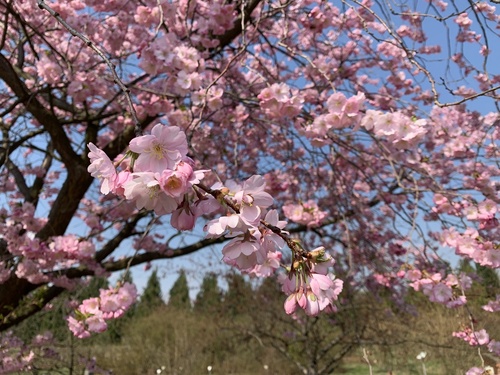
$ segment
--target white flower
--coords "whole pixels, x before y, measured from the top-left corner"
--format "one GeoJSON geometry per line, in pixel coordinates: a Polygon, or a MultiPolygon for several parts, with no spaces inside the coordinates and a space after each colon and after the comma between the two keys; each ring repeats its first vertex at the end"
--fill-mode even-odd
{"type": "Polygon", "coordinates": [[[424,351],[422,352],[421,352],[417,355],[416,359],[418,360],[422,360],[426,358],[427,353],[424,351]]]}

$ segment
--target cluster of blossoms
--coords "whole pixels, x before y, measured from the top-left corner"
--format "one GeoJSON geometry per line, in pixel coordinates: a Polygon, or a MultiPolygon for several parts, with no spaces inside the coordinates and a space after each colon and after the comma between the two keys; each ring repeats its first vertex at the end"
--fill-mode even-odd
{"type": "MultiPolygon", "coordinates": [[[[218,237],[223,234],[233,239],[224,246],[222,252],[224,261],[245,273],[257,276],[265,277],[270,275],[280,267],[281,251],[287,243],[283,229],[286,225],[286,221],[280,221],[276,210],[266,210],[273,203],[273,199],[265,190],[265,179],[260,176],[253,176],[240,185],[231,180],[226,182],[226,186],[216,185],[212,188],[219,192],[223,204],[229,205],[234,213],[209,221],[205,227],[209,237],[218,237]]],[[[321,311],[337,311],[334,303],[342,289],[343,284],[341,280],[337,280],[334,275],[328,272],[328,268],[334,265],[334,259],[325,252],[324,248],[319,248],[308,253],[302,253],[296,249],[297,243],[288,244],[294,253],[295,261],[291,270],[286,274],[280,274],[280,281],[283,285],[282,290],[289,296],[285,303],[285,311],[289,314],[293,314],[298,307],[302,308],[307,315],[316,315],[321,311]]]]}
{"type": "MultiPolygon", "coordinates": [[[[18,371],[30,369],[30,365],[35,357],[33,350],[27,348],[26,344],[21,340],[13,335],[11,331],[0,338],[0,374],[6,374],[18,371]]],[[[40,336],[39,334],[33,341],[34,346],[36,346],[36,342],[40,336]]]]}
{"type": "Polygon", "coordinates": [[[489,366],[484,366],[486,367],[473,367],[468,370],[465,375],[495,375],[495,370],[493,367],[489,366]]]}
{"type": "Polygon", "coordinates": [[[5,208],[0,209],[0,247],[5,247],[14,256],[18,257],[19,261],[14,272],[4,260],[0,261],[0,282],[8,279],[13,272],[19,278],[23,278],[34,284],[49,282],[62,286],[67,283],[67,279],[49,272],[54,269],[65,267],[70,267],[76,264],[86,264],[91,265],[95,250],[94,242],[82,239],[72,234],[51,237],[44,242],[34,235],[45,225],[46,220],[35,218],[35,207],[27,201],[22,204],[9,201],[10,211],[5,208]]]}
{"type": "Polygon", "coordinates": [[[264,191],[266,183],[262,176],[257,175],[251,177],[241,185],[231,180],[226,181],[226,187],[218,183],[211,188],[219,193],[222,198],[221,203],[231,206],[233,212],[219,218],[209,221],[206,225],[207,237],[219,237],[223,235],[233,238],[222,248],[223,261],[237,268],[243,272],[259,276],[268,276],[280,267],[281,251],[285,246],[285,241],[281,236],[262,224],[261,220],[273,227],[278,228],[280,232],[286,225],[286,221],[280,221],[276,210],[266,210],[272,205],[274,201],[271,195],[264,191]]]}
{"type": "Polygon", "coordinates": [[[319,248],[303,255],[299,255],[295,248],[298,244],[286,242],[285,221],[280,221],[276,210],[266,210],[273,203],[273,199],[265,190],[265,179],[260,176],[252,176],[241,185],[231,181],[227,181],[226,186],[214,186],[222,198],[221,201],[232,208],[235,212],[208,222],[205,228],[209,237],[217,237],[225,233],[226,237],[234,238],[223,247],[223,260],[228,264],[234,266],[245,273],[262,277],[269,276],[280,267],[281,251],[287,243],[294,253],[294,259],[301,259],[295,261],[292,270],[286,274],[280,274],[280,280],[283,285],[283,291],[289,296],[285,303],[285,311],[291,315],[299,306],[309,315],[316,315],[321,311],[336,311],[334,304],[338,295],[342,290],[342,281],[336,280],[334,275],[328,272],[328,268],[334,265],[333,257],[325,253],[324,248],[319,248]]]}
{"type": "Polygon", "coordinates": [[[467,228],[461,233],[453,227],[444,230],[440,233],[439,238],[442,244],[454,248],[457,255],[468,258],[481,265],[493,268],[500,268],[500,250],[497,244],[499,224],[496,215],[498,210],[498,206],[496,202],[490,199],[486,199],[480,202],[476,202],[469,197],[460,202],[453,201],[453,200],[440,194],[436,194],[433,199],[435,205],[432,209],[432,215],[436,215],[444,213],[459,217],[470,222],[471,226],[467,228]],[[477,228],[472,228],[473,224],[477,228]]]}
{"type": "Polygon", "coordinates": [[[26,237],[23,244],[11,252],[16,255],[23,256],[22,260],[18,265],[16,269],[16,275],[21,278],[24,278],[33,283],[41,283],[51,281],[57,284],[59,282],[40,272],[40,270],[49,270],[53,268],[62,266],[67,267],[87,261],[91,261],[95,253],[95,246],[91,241],[83,240],[72,234],[67,235],[52,237],[51,241],[47,243],[36,238],[32,238],[26,237]]]}
{"type": "Polygon", "coordinates": [[[286,217],[290,220],[297,223],[306,225],[312,227],[320,225],[327,216],[327,212],[320,210],[316,202],[312,200],[298,204],[289,203],[283,206],[283,211],[286,217]]]}
{"type": "Polygon", "coordinates": [[[467,327],[459,331],[454,332],[451,334],[455,337],[463,340],[472,346],[486,346],[489,352],[490,352],[497,356],[500,355],[500,341],[495,340],[491,339],[485,328],[478,331],[473,331],[471,328],[467,327]]]}
{"type": "Polygon", "coordinates": [[[260,106],[269,117],[275,119],[289,117],[287,118],[292,118],[298,115],[302,108],[303,99],[299,95],[292,93],[288,85],[284,83],[279,84],[275,83],[261,91],[257,98],[260,100],[260,106]]]}
{"type": "Polygon", "coordinates": [[[403,149],[416,145],[423,137],[427,132],[427,121],[424,119],[416,119],[408,116],[400,112],[384,112],[376,110],[367,110],[360,123],[366,130],[373,131],[375,136],[386,140],[398,148],[403,149]]]}
{"type": "Polygon", "coordinates": [[[451,247],[454,247],[457,255],[464,256],[469,258],[481,265],[493,268],[500,268],[500,251],[494,241],[489,241],[481,236],[477,230],[472,228],[465,229],[464,233],[460,233],[453,228],[445,229],[441,234],[441,239],[444,244],[451,247]]]}
{"type": "Polygon", "coordinates": [[[490,341],[488,333],[484,329],[477,331],[472,331],[472,329],[467,327],[460,331],[453,332],[452,335],[465,341],[470,345],[473,346],[487,345],[490,341]]]}
{"type": "Polygon", "coordinates": [[[288,295],[284,305],[285,310],[287,314],[293,314],[299,307],[303,309],[307,315],[316,316],[320,311],[331,312],[336,312],[336,307],[333,301],[336,301],[343,288],[343,282],[335,277],[332,273],[328,273],[328,268],[334,266],[334,261],[332,257],[326,253],[323,246],[312,251],[308,255],[308,259],[294,262],[293,267],[289,275],[280,275],[279,281],[282,285],[283,292],[288,295]]]}
{"type": "Polygon", "coordinates": [[[331,129],[342,129],[353,126],[356,131],[360,126],[374,133],[376,137],[385,139],[398,148],[405,149],[418,143],[427,132],[427,121],[424,119],[416,119],[398,111],[392,112],[387,112],[369,109],[363,112],[364,103],[366,99],[363,93],[347,98],[342,92],[337,92],[330,96],[327,102],[328,113],[317,116],[312,123],[306,129],[305,134],[311,141],[313,145],[320,146],[332,143],[332,140],[328,138],[328,134],[331,129]]]}
{"type": "MultiPolygon", "coordinates": [[[[197,217],[225,208],[227,214],[209,221],[204,228],[209,238],[225,237],[230,239],[222,249],[223,261],[245,273],[261,277],[271,276],[281,265],[282,250],[290,240],[284,230],[287,222],[279,220],[277,211],[268,209],[274,202],[273,197],[265,191],[266,179],[256,174],[240,184],[232,180],[206,188],[199,184],[207,170],[193,170],[194,162],[187,158],[187,142],[185,134],[176,126],[169,127],[158,124],[152,128],[151,134],[137,137],[130,141],[128,155],[132,161],[125,163],[119,160],[120,171],[103,151],[91,143],[89,156],[91,163],[88,170],[93,176],[101,179],[101,193],[106,194],[111,193],[135,203],[137,209],[153,210],[158,215],[171,214],[171,224],[179,230],[192,230],[197,217]],[[196,202],[190,202],[188,191],[195,191],[196,202]]],[[[342,288],[342,283],[326,273],[326,268],[334,263],[332,257],[325,257],[324,249],[307,258],[307,267],[302,267],[298,283],[284,287],[287,294],[294,293],[303,295],[309,303],[305,303],[299,298],[297,303],[311,315],[327,308],[333,309],[333,302],[342,288]]],[[[71,318],[72,328],[76,335],[85,335],[89,332],[103,330],[106,326],[104,320],[96,311],[99,301],[91,298],[80,307],[78,316],[85,316],[85,320],[71,318]]],[[[326,216],[313,201],[295,207],[290,204],[284,212],[290,211],[289,216],[297,221],[317,226],[326,216]]],[[[298,268],[294,267],[292,280],[298,275],[298,268]]],[[[292,310],[287,301],[287,313],[292,310]]],[[[288,246],[294,251],[291,241],[288,246]]]]}
{"type": "Polygon", "coordinates": [[[498,226],[498,221],[495,216],[498,210],[497,203],[489,199],[487,199],[477,204],[472,204],[467,201],[462,202],[463,210],[463,214],[468,220],[473,221],[479,222],[479,229],[492,229],[498,226]]]}
{"type": "Polygon", "coordinates": [[[443,304],[450,308],[461,306],[466,303],[466,298],[461,291],[469,289],[472,285],[472,280],[467,275],[462,274],[458,277],[450,273],[444,280],[442,273],[437,273],[430,275],[422,273],[419,269],[406,271],[406,276],[409,281],[413,281],[409,285],[417,291],[422,291],[427,297],[428,295],[430,301],[443,304]]]}
{"type": "Polygon", "coordinates": [[[435,214],[440,214],[444,213],[449,214],[456,214],[461,211],[461,206],[458,202],[454,202],[449,198],[439,193],[434,195],[433,200],[435,206],[430,210],[435,214]]]}
{"type": "Polygon", "coordinates": [[[493,301],[489,301],[488,304],[483,306],[483,310],[490,312],[499,312],[500,310],[500,295],[497,295],[495,300],[493,301]]]}
{"type": "Polygon", "coordinates": [[[120,286],[121,287],[100,290],[100,296],[91,298],[84,300],[80,306],[75,311],[74,316],[69,316],[67,320],[69,328],[76,337],[83,338],[89,337],[93,333],[104,332],[107,328],[106,320],[115,319],[121,317],[136,300],[137,296],[137,292],[134,285],[127,282],[120,286]]]}
{"type": "MultiPolygon", "coordinates": [[[[16,336],[11,330],[2,335],[0,339],[0,374],[27,373],[35,372],[38,367],[36,363],[37,359],[42,359],[44,363],[48,363],[53,360],[60,364],[61,354],[55,350],[55,341],[52,333],[48,331],[34,336],[28,343],[16,336]]],[[[84,360],[89,367],[95,366],[94,360],[84,360]]]]}
{"type": "Polygon", "coordinates": [[[312,123],[306,129],[305,135],[312,140],[312,144],[319,146],[331,143],[326,136],[331,129],[340,129],[352,126],[354,126],[359,123],[362,114],[361,113],[365,101],[365,97],[363,93],[359,93],[353,97],[347,98],[342,92],[336,92],[326,101],[328,113],[317,116],[312,123]]]}
{"type": "MultiPolygon", "coordinates": [[[[43,250],[39,253],[34,249],[26,245],[33,240],[29,238],[43,227],[45,220],[36,219],[34,215],[35,213],[35,208],[31,203],[27,202],[22,204],[12,201],[8,203],[9,208],[4,207],[0,208],[0,246],[1,252],[11,248],[13,254],[25,257],[26,261],[36,261],[36,256],[44,255],[43,250]],[[35,252],[34,256],[29,255],[33,252],[35,252]]],[[[0,258],[0,283],[8,279],[11,275],[12,270],[5,259],[0,258]]],[[[38,268],[35,273],[26,272],[26,277],[41,275],[38,268]]],[[[24,277],[22,270],[17,269],[16,271],[21,273],[18,277],[24,277]]]]}
{"type": "Polygon", "coordinates": [[[188,148],[185,134],[179,127],[157,124],[152,129],[150,134],[137,137],[130,141],[127,156],[131,157],[131,162],[120,162],[123,167],[119,172],[115,165],[108,157],[105,152],[90,143],[89,147],[90,151],[89,156],[91,163],[88,169],[91,175],[102,180],[101,189],[102,194],[112,193],[135,203],[137,209],[153,210],[156,214],[161,215],[173,213],[171,222],[174,227],[183,230],[192,229],[196,217],[203,213],[202,207],[206,208],[211,206],[201,203],[194,207],[190,207],[186,201],[185,195],[190,191],[194,184],[199,183],[207,170],[193,170],[194,162],[187,156],[188,148]]]}

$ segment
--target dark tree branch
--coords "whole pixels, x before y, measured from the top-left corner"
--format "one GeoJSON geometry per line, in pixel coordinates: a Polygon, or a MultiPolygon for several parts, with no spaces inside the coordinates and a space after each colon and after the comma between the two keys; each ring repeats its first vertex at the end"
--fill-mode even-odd
{"type": "Polygon", "coordinates": [[[30,93],[28,89],[5,56],[0,53],[0,78],[5,82],[24,105],[27,111],[29,111],[46,130],[50,135],[53,141],[55,148],[61,157],[65,165],[68,170],[68,174],[72,174],[81,162],[78,156],[72,148],[67,136],[57,117],[55,116],[42,105],[34,95],[30,93]]]}
{"type": "MultiPolygon", "coordinates": [[[[46,285],[38,289],[38,294],[23,306],[22,305],[12,312],[5,315],[0,311],[0,333],[20,323],[29,317],[40,311],[43,307],[53,299],[61,294],[65,289],[61,287],[53,286],[48,287],[46,285]]],[[[19,281],[26,281],[22,279],[16,279],[19,281]]],[[[0,293],[0,299],[2,296],[0,293]]]]}
{"type": "Polygon", "coordinates": [[[217,53],[219,52],[227,46],[237,37],[242,33],[243,29],[243,24],[242,20],[244,20],[244,25],[248,24],[251,20],[251,14],[256,8],[262,0],[251,0],[248,5],[244,9],[243,14],[237,19],[235,21],[232,28],[224,33],[224,34],[217,37],[219,41],[219,45],[214,52],[217,53]]]}
{"type": "Polygon", "coordinates": [[[209,246],[222,243],[227,240],[224,238],[208,238],[184,247],[176,249],[166,249],[160,252],[148,252],[135,255],[112,262],[104,263],[103,266],[107,271],[115,272],[133,266],[151,261],[161,259],[167,259],[174,258],[190,254],[209,246]]]}

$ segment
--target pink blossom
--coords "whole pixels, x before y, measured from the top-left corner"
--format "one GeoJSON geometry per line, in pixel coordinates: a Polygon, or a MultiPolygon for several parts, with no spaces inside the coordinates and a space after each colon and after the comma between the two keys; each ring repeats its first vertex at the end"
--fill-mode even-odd
{"type": "Polygon", "coordinates": [[[85,329],[85,326],[83,322],[78,320],[71,316],[70,315],[67,319],[69,329],[70,329],[74,336],[78,337],[79,338],[83,338],[90,337],[90,333],[89,331],[85,329]]]}
{"type": "Polygon", "coordinates": [[[472,24],[472,20],[468,17],[467,13],[461,13],[455,20],[456,23],[460,26],[465,29],[469,29],[469,28],[472,24]]]}
{"type": "Polygon", "coordinates": [[[450,287],[442,283],[438,283],[433,286],[427,294],[429,294],[429,300],[433,302],[444,303],[448,302],[452,297],[453,293],[450,287]]]}
{"type": "Polygon", "coordinates": [[[488,350],[498,356],[499,354],[500,356],[500,341],[493,340],[490,340],[489,344],[488,342],[488,350]]]}
{"type": "MultiPolygon", "coordinates": [[[[285,243],[284,239],[277,234],[271,230],[266,228],[267,229],[261,229],[262,233],[261,242],[262,247],[271,252],[277,250],[281,249],[285,247],[285,243]]],[[[276,210],[271,210],[265,215],[264,221],[270,225],[282,229],[286,227],[286,221],[280,221],[276,210]]]]}
{"type": "Polygon", "coordinates": [[[209,214],[213,213],[221,208],[221,206],[219,202],[214,198],[210,195],[210,196],[201,197],[199,200],[194,203],[193,212],[193,213],[198,217],[205,214],[209,214]]]}
{"type": "Polygon", "coordinates": [[[156,178],[163,192],[169,196],[175,198],[180,198],[186,193],[189,186],[187,181],[190,175],[186,175],[185,173],[180,173],[175,171],[169,170],[165,170],[160,174],[155,175],[155,179],[156,178]]]}
{"type": "Polygon", "coordinates": [[[188,150],[186,137],[179,127],[173,126],[165,126],[161,124],[157,124],[153,128],[150,135],[146,135],[134,138],[129,145],[131,151],[139,154],[134,164],[134,172],[146,172],[161,173],[166,169],[173,170],[181,159],[186,156],[188,150]]]}
{"type": "Polygon", "coordinates": [[[330,311],[336,311],[334,304],[342,290],[343,286],[343,282],[335,278],[334,274],[324,275],[312,273],[308,276],[300,274],[292,274],[291,277],[282,276],[278,279],[282,284],[282,290],[289,295],[285,302],[285,311],[289,314],[295,312],[296,308],[301,307],[309,315],[316,315],[321,311],[327,310],[330,311]]]}
{"type": "Polygon", "coordinates": [[[84,314],[90,314],[94,315],[99,313],[100,309],[100,299],[96,297],[92,297],[94,298],[90,298],[83,301],[79,308],[79,311],[84,314]]]}
{"type": "Polygon", "coordinates": [[[128,282],[125,282],[118,290],[118,300],[122,308],[122,309],[127,310],[136,301],[137,297],[137,290],[134,284],[132,284],[128,282]]]}
{"type": "Polygon", "coordinates": [[[217,237],[221,235],[229,228],[237,231],[235,232],[240,232],[245,230],[237,227],[241,227],[241,222],[240,218],[238,214],[231,214],[233,215],[224,216],[210,221],[205,225],[204,230],[208,232],[208,236],[217,237]]]}
{"type": "Polygon", "coordinates": [[[235,195],[234,196],[235,200],[239,203],[243,203],[250,206],[253,205],[259,206],[264,208],[269,206],[273,204],[274,200],[270,194],[265,191],[266,184],[265,180],[262,176],[258,175],[254,175],[244,182],[242,187],[231,192],[235,195]]]}
{"type": "Polygon", "coordinates": [[[284,306],[285,312],[290,315],[294,313],[298,307],[305,309],[307,305],[307,300],[306,296],[302,290],[299,290],[298,292],[290,294],[285,301],[284,306]]]}
{"type": "Polygon", "coordinates": [[[347,101],[346,97],[345,96],[342,92],[337,92],[333,94],[332,94],[328,100],[327,103],[328,108],[330,112],[338,113],[342,112],[347,101]]]}
{"type": "Polygon", "coordinates": [[[223,260],[227,263],[235,266],[241,270],[246,270],[254,268],[257,265],[263,264],[267,259],[267,252],[263,249],[255,238],[237,237],[225,245],[222,250],[223,260]]]}
{"type": "Polygon", "coordinates": [[[478,345],[484,345],[488,344],[490,340],[489,337],[489,336],[485,329],[482,329],[473,333],[477,341],[478,345]]]}
{"type": "Polygon", "coordinates": [[[132,173],[131,178],[123,185],[125,198],[134,201],[138,209],[144,208],[148,210],[153,210],[159,215],[170,213],[174,211],[178,207],[178,203],[176,199],[164,193],[160,186],[160,182],[155,179],[155,174],[148,172],[144,172],[140,173],[132,173]]]}
{"type": "Polygon", "coordinates": [[[98,148],[92,143],[88,143],[88,147],[90,151],[88,155],[91,163],[88,167],[88,171],[92,176],[97,178],[102,179],[101,190],[101,194],[108,194],[114,187],[115,182],[117,173],[114,165],[105,152],[98,148]]]}
{"type": "Polygon", "coordinates": [[[500,311],[500,295],[497,295],[496,298],[497,299],[493,301],[489,301],[487,305],[485,305],[482,307],[485,311],[492,312],[496,312],[500,311]]]}
{"type": "Polygon", "coordinates": [[[280,266],[280,261],[282,257],[282,253],[278,251],[268,251],[267,254],[267,258],[262,264],[258,264],[251,270],[248,273],[252,274],[259,277],[270,277],[280,266]]]}
{"type": "Polygon", "coordinates": [[[171,225],[175,228],[179,230],[190,230],[194,228],[196,217],[188,203],[185,203],[172,213],[171,218],[171,225]]]}
{"type": "Polygon", "coordinates": [[[466,375],[483,375],[485,374],[485,370],[484,368],[472,367],[466,373],[466,375]]]}
{"type": "Polygon", "coordinates": [[[107,330],[107,324],[102,317],[100,317],[96,315],[95,315],[86,319],[85,321],[87,328],[88,331],[91,332],[99,333],[103,332],[107,330]]]}
{"type": "Polygon", "coordinates": [[[312,250],[309,253],[314,262],[311,267],[311,271],[315,274],[324,275],[328,275],[329,268],[333,267],[335,263],[334,259],[329,253],[324,250],[326,249],[322,246],[312,250]]]}

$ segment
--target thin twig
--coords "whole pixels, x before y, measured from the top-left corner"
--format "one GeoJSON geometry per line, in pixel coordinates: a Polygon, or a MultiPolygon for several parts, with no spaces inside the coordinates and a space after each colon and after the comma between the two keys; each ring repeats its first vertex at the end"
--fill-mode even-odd
{"type": "Polygon", "coordinates": [[[369,369],[369,374],[372,375],[373,375],[373,369],[370,361],[368,356],[368,352],[367,352],[366,348],[363,348],[363,358],[368,365],[369,369]]]}

